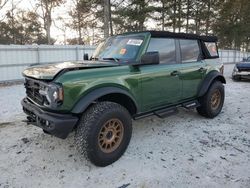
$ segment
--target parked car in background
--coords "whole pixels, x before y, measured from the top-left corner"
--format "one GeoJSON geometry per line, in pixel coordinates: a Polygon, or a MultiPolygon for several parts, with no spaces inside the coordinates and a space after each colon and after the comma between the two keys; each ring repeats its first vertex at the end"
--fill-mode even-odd
{"type": "Polygon", "coordinates": [[[232,79],[236,81],[240,81],[242,79],[250,79],[250,56],[247,58],[243,58],[243,61],[239,63],[236,64],[233,70],[232,75],[232,79]]]}

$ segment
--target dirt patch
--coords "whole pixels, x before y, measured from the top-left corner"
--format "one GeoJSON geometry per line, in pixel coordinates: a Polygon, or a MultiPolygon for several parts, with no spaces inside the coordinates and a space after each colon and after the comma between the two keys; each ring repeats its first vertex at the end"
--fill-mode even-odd
{"type": "Polygon", "coordinates": [[[0,128],[3,128],[7,126],[14,125],[15,125],[15,122],[2,122],[4,123],[0,123],[0,128]]]}

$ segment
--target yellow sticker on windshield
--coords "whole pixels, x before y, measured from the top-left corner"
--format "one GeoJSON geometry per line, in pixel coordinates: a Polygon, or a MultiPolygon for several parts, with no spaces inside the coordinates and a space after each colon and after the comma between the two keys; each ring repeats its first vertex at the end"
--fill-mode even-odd
{"type": "Polygon", "coordinates": [[[124,48],[123,47],[120,51],[120,54],[123,55],[126,53],[126,49],[124,48]]]}

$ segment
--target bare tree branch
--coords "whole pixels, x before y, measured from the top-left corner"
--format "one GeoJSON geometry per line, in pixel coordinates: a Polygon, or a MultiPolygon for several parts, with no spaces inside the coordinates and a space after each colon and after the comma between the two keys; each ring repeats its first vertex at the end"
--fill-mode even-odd
{"type": "Polygon", "coordinates": [[[0,0],[0,10],[6,5],[9,0],[0,0]]]}

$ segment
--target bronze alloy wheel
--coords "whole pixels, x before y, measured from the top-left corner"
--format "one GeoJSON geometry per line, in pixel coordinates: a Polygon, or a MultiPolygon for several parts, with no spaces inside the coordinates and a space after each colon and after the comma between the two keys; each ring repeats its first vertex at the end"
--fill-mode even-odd
{"type": "Polygon", "coordinates": [[[104,123],[99,133],[98,138],[98,143],[101,150],[105,153],[110,153],[116,150],[119,146],[120,145],[123,138],[124,132],[124,128],[123,123],[118,119],[114,118],[109,120],[105,123],[104,123]]]}
{"type": "Polygon", "coordinates": [[[123,154],[126,150],[132,135],[132,119],[130,113],[124,107],[119,104],[113,102],[105,101],[100,101],[90,106],[87,110],[82,116],[77,127],[76,132],[75,139],[77,148],[80,153],[87,157],[91,162],[97,166],[101,166],[103,167],[111,164],[119,159],[123,154]]]}
{"type": "Polygon", "coordinates": [[[213,118],[217,116],[221,111],[224,103],[225,93],[223,83],[219,81],[214,81],[210,86],[207,92],[200,98],[199,99],[200,105],[201,106],[197,107],[197,112],[201,115],[208,118],[213,118]]]}
{"type": "Polygon", "coordinates": [[[220,105],[221,101],[221,94],[219,90],[217,88],[213,93],[211,99],[211,106],[212,110],[217,110],[220,105]]]}

